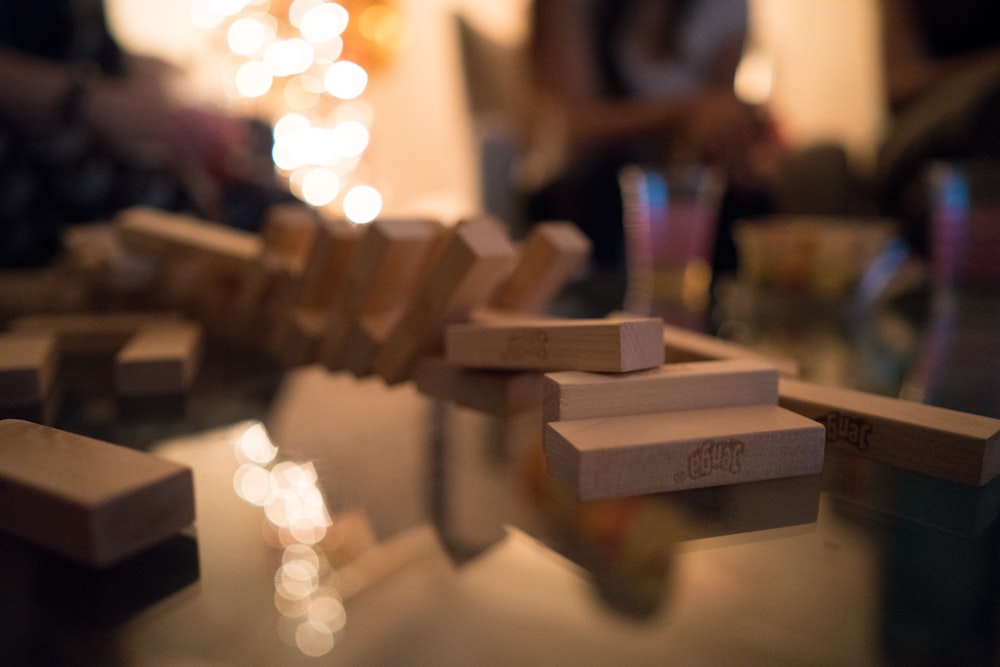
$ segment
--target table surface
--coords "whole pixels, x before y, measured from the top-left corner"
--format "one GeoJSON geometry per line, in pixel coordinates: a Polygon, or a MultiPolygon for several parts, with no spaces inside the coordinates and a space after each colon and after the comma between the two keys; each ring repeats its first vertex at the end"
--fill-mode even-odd
{"type": "MultiPolygon", "coordinates": [[[[969,488],[830,451],[821,476],[586,503],[573,501],[543,472],[540,415],[532,410],[504,420],[434,401],[406,383],[390,387],[375,378],[358,379],[311,365],[287,370],[254,353],[212,344],[192,392],[178,401],[116,401],[105,365],[81,363],[66,370],[58,399],[46,418],[57,427],[150,451],[193,467],[198,519],[185,533],[108,571],[89,572],[6,537],[0,543],[0,665],[663,665],[995,665],[1000,657],[1000,484],[969,488]]],[[[872,307],[864,312],[821,305],[804,317],[801,303],[755,301],[742,295],[718,306],[712,325],[722,336],[799,358],[806,377],[1000,417],[1000,306],[990,298],[937,299],[917,312],[872,307]]]]}

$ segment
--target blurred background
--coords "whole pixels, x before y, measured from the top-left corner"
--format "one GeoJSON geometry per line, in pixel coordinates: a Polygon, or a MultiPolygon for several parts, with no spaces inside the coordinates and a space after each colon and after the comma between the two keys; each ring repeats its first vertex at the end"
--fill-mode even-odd
{"type": "MultiPolygon", "coordinates": [[[[368,178],[381,194],[385,212],[424,210],[463,212],[479,210],[484,192],[479,170],[482,147],[466,92],[477,92],[479,100],[488,93],[468,90],[460,22],[474,31],[476,55],[497,58],[491,81],[477,81],[478,86],[511,86],[528,29],[529,0],[495,3],[487,0],[395,0],[391,2],[345,2],[353,15],[360,15],[366,5],[380,5],[394,13],[369,57],[368,85],[360,99],[370,108],[370,142],[364,156],[368,178]]],[[[751,33],[748,45],[753,72],[748,83],[757,97],[765,96],[783,136],[790,144],[803,146],[828,141],[841,144],[861,169],[870,166],[884,121],[876,3],[866,0],[818,0],[790,3],[779,0],[754,0],[750,3],[751,33]]],[[[233,94],[230,81],[237,58],[226,56],[225,30],[234,16],[254,8],[246,3],[211,0],[109,0],[107,7],[111,27],[127,50],[163,58],[180,68],[182,92],[195,99],[216,101],[242,110],[253,110],[256,101],[233,94]]]]}

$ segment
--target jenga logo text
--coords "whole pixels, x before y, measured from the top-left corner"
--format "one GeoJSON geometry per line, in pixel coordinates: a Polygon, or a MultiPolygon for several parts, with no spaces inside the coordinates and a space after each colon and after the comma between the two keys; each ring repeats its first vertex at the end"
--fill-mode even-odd
{"type": "Polygon", "coordinates": [[[826,426],[826,441],[831,442],[843,442],[863,451],[868,449],[870,445],[869,439],[872,432],[872,426],[870,422],[859,417],[843,414],[835,411],[829,413],[818,420],[826,426]]]}
{"type": "Polygon", "coordinates": [[[742,456],[744,448],[744,443],[736,438],[726,440],[708,440],[688,456],[688,475],[690,479],[698,479],[716,471],[736,474],[742,471],[742,456]]]}

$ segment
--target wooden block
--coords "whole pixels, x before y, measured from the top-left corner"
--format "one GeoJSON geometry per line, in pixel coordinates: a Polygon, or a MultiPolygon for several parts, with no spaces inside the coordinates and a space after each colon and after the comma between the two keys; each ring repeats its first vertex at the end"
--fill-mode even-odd
{"type": "Polygon", "coordinates": [[[298,267],[302,267],[309,256],[319,225],[319,218],[315,209],[300,203],[284,203],[269,207],[265,213],[261,229],[261,238],[266,252],[285,258],[298,267]]]}
{"type": "Polygon", "coordinates": [[[321,345],[320,360],[332,371],[346,366],[345,345],[355,323],[364,314],[400,312],[418,285],[428,266],[428,260],[442,232],[441,224],[432,220],[383,219],[372,222],[358,250],[355,254],[341,294],[331,306],[325,337],[321,345]]]}
{"type": "Polygon", "coordinates": [[[777,404],[778,390],[778,371],[772,365],[752,359],[726,360],[667,364],[654,369],[621,374],[605,374],[570,371],[545,374],[543,417],[546,422],[674,411],[729,407],[738,405],[777,404]]]}
{"type": "Polygon", "coordinates": [[[0,530],[95,568],[108,566],[172,536],[194,520],[193,479],[189,468],[151,454],[20,420],[1,420],[0,425],[0,530]]]}
{"type": "Polygon", "coordinates": [[[591,254],[591,242],[573,223],[552,221],[535,225],[528,234],[521,248],[518,263],[509,277],[497,290],[489,304],[497,308],[532,314],[543,314],[568,281],[582,268],[591,254]]]}
{"type": "Polygon", "coordinates": [[[258,259],[264,248],[262,238],[257,234],[188,216],[169,213],[146,207],[136,207],[123,210],[114,219],[123,244],[130,249],[158,256],[182,259],[207,261],[220,270],[242,272],[258,259]]]}
{"type": "Polygon", "coordinates": [[[174,313],[117,312],[98,314],[45,315],[28,316],[16,319],[9,326],[11,332],[50,333],[56,335],[60,354],[65,357],[76,356],[109,356],[114,354],[140,329],[184,321],[174,313]]]}
{"type": "Polygon", "coordinates": [[[312,363],[318,359],[319,347],[325,332],[326,312],[321,309],[297,309],[292,310],[280,320],[272,337],[271,351],[282,363],[292,366],[312,363]]]}
{"type": "Polygon", "coordinates": [[[542,374],[533,372],[491,371],[470,370],[453,365],[440,358],[424,358],[418,363],[414,378],[418,390],[427,395],[465,407],[498,416],[507,416],[531,409],[538,409],[542,402],[542,374]]]}
{"type": "Polygon", "coordinates": [[[380,351],[399,319],[400,313],[391,311],[363,315],[353,324],[344,343],[342,351],[343,367],[359,378],[369,376],[375,372],[374,363],[380,351]]]}
{"type": "Polygon", "coordinates": [[[665,349],[665,358],[668,363],[725,359],[748,358],[761,359],[777,367],[782,375],[795,377],[799,375],[799,364],[794,360],[786,357],[767,355],[743,346],[711,336],[665,323],[663,333],[663,342],[665,349]]]}
{"type": "Polygon", "coordinates": [[[36,405],[43,403],[49,395],[58,366],[58,355],[57,340],[54,333],[8,333],[0,334],[0,406],[6,407],[36,405]]]}
{"type": "Polygon", "coordinates": [[[611,372],[624,372],[658,367],[663,363],[662,322],[659,318],[633,318],[561,320],[525,318],[519,322],[471,323],[452,325],[447,328],[445,339],[445,357],[450,363],[471,368],[538,370],[573,370],[611,372]]]}
{"type": "Polygon", "coordinates": [[[544,445],[548,471],[582,500],[637,495],[819,473],[822,469],[824,450],[824,429],[816,422],[774,405],[758,405],[553,422],[545,425],[544,445]]]}
{"type": "Polygon", "coordinates": [[[193,383],[201,360],[202,344],[202,330],[197,324],[179,322],[143,328],[138,331],[116,355],[114,363],[114,380],[117,393],[126,396],[145,396],[178,394],[187,391],[193,383]]]}
{"type": "Polygon", "coordinates": [[[448,234],[432,259],[426,275],[376,357],[375,370],[387,383],[392,384],[408,379],[418,358],[440,352],[443,345],[443,331],[447,325],[465,320],[474,308],[484,305],[497,287],[509,274],[516,260],[515,251],[501,224],[487,218],[459,222],[448,234]]]}
{"type": "Polygon", "coordinates": [[[849,389],[828,387],[783,377],[779,384],[779,404],[825,425],[827,444],[887,464],[967,485],[981,486],[1000,475],[1000,420],[849,389]]]}
{"type": "Polygon", "coordinates": [[[344,219],[322,219],[317,227],[311,248],[297,284],[294,305],[303,308],[327,308],[343,288],[352,259],[367,231],[367,226],[354,224],[344,219]]]}

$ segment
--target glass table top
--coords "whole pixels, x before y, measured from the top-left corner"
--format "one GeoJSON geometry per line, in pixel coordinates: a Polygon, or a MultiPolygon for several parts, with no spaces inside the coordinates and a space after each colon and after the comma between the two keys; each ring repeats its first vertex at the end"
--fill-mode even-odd
{"type": "MultiPolygon", "coordinates": [[[[287,370],[254,353],[212,345],[192,392],[176,401],[123,402],[114,398],[106,370],[94,364],[68,369],[58,400],[43,417],[56,427],[150,451],[194,468],[197,522],[180,535],[107,571],[91,572],[4,536],[0,542],[0,664],[21,665],[810,665],[883,665],[996,664],[1000,655],[1000,484],[969,488],[828,449],[822,475],[581,503],[545,475],[539,413],[531,410],[503,419],[436,401],[406,383],[392,386],[311,365],[287,370]]],[[[812,378],[887,393],[906,391],[927,402],[999,417],[1000,311],[992,300],[936,308],[925,322],[883,313],[869,320],[853,312],[844,328],[798,318],[782,329],[779,319],[730,310],[719,320],[720,335],[800,357],[812,378]]]]}

